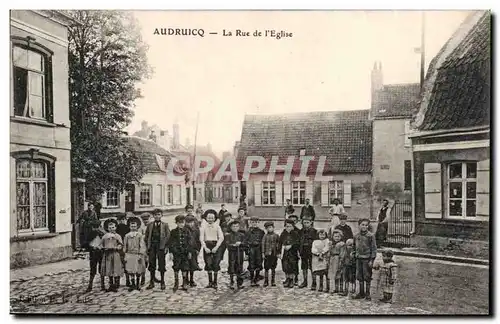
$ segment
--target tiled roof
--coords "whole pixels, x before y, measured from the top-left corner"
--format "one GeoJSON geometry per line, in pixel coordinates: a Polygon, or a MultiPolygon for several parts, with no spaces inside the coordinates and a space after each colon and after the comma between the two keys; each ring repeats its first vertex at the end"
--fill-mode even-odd
{"type": "Polygon", "coordinates": [[[145,168],[147,172],[155,173],[156,172],[163,172],[158,163],[155,155],[161,156],[165,161],[166,165],[174,155],[169,152],[161,147],[157,144],[155,142],[137,137],[125,137],[126,142],[131,149],[135,152],[138,153],[145,168]]]}
{"type": "Polygon", "coordinates": [[[384,85],[383,89],[377,90],[376,97],[377,95],[377,101],[373,110],[373,117],[377,119],[401,117],[411,117],[418,109],[420,90],[420,83],[411,83],[409,84],[398,84],[384,85]]]}
{"type": "Polygon", "coordinates": [[[308,174],[315,174],[320,155],[327,157],[323,173],[362,173],[371,171],[372,151],[372,125],[368,118],[370,110],[355,110],[353,111],[336,111],[301,113],[277,115],[246,115],[244,121],[240,147],[237,158],[238,166],[238,173],[242,172],[247,156],[263,156],[267,162],[263,172],[268,171],[272,156],[279,156],[278,165],[286,164],[288,155],[296,157],[293,169],[294,174],[300,172],[301,162],[299,158],[300,149],[305,149],[305,156],[316,156],[315,160],[309,163],[308,174]]]}
{"type": "MultiPolygon", "coordinates": [[[[423,131],[448,129],[490,125],[490,112],[491,42],[491,17],[490,12],[485,12],[478,21],[468,32],[437,69],[437,75],[432,85],[427,108],[422,112],[423,118],[415,127],[423,131]]],[[[428,73],[436,73],[434,64],[431,63],[428,73]]],[[[457,33],[452,37],[461,37],[457,33]]],[[[432,60],[437,61],[438,56],[432,60]]],[[[451,39],[445,46],[449,45],[451,39]]]]}

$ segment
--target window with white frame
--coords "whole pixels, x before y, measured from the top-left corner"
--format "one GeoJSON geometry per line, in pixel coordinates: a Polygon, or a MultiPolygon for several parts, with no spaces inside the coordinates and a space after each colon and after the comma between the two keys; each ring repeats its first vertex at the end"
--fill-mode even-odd
{"type": "Polygon", "coordinates": [[[46,56],[40,52],[32,50],[27,46],[14,45],[12,48],[13,76],[13,83],[14,115],[17,116],[39,119],[47,119],[46,103],[47,87],[47,72],[46,56]]]}
{"type": "Polygon", "coordinates": [[[263,183],[262,181],[262,205],[275,205],[276,203],[276,187],[275,182],[268,182],[264,181],[263,183]]]}
{"type": "Polygon", "coordinates": [[[292,183],[292,204],[297,205],[301,205],[305,204],[306,186],[306,182],[304,181],[295,181],[293,182],[292,183]]]}
{"type": "Polygon", "coordinates": [[[155,206],[159,206],[163,205],[163,187],[161,184],[157,184],[156,187],[156,189],[154,193],[154,204],[155,206]]]}
{"type": "Polygon", "coordinates": [[[173,186],[171,185],[167,185],[166,188],[166,204],[170,205],[173,204],[173,186]]]}
{"type": "Polygon", "coordinates": [[[111,189],[106,192],[106,206],[109,207],[119,207],[119,199],[120,193],[115,189],[111,189]]]}
{"type": "Polygon", "coordinates": [[[477,162],[456,162],[448,165],[447,170],[448,202],[448,216],[451,218],[467,218],[476,217],[476,194],[477,172],[477,162]]]}
{"type": "Polygon", "coordinates": [[[339,200],[340,204],[343,204],[344,187],[343,181],[337,181],[330,181],[329,184],[329,204],[334,206],[334,202],[337,198],[339,200]]]}
{"type": "Polygon", "coordinates": [[[19,232],[48,231],[48,186],[49,184],[47,163],[40,161],[24,159],[20,159],[16,161],[16,200],[17,228],[19,232]]]}
{"type": "Polygon", "coordinates": [[[140,205],[145,206],[150,206],[152,203],[151,194],[152,196],[152,185],[146,184],[141,184],[140,189],[140,205]]]}

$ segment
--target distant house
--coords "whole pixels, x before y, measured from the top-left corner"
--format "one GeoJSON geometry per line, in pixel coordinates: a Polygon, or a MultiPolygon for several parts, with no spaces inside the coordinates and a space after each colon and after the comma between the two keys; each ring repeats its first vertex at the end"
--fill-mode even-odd
{"type": "Polygon", "coordinates": [[[146,173],[139,183],[131,183],[127,185],[124,192],[112,189],[103,194],[102,201],[102,208],[101,213],[102,217],[110,216],[114,216],[121,213],[130,212],[138,214],[145,212],[150,212],[158,207],[164,211],[171,210],[183,209],[186,203],[186,187],[184,178],[180,181],[169,180],[166,175],[167,168],[166,167],[174,155],[163,148],[151,140],[148,140],[137,137],[126,137],[125,139],[130,148],[137,153],[138,153],[146,170],[146,173]]]}
{"type": "Polygon", "coordinates": [[[10,17],[10,157],[10,267],[25,266],[57,261],[72,256],[72,250],[71,157],[69,100],[68,77],[68,26],[76,22],[60,12],[53,10],[10,10],[10,17]]]}
{"type": "Polygon", "coordinates": [[[415,214],[415,239],[425,244],[431,241],[447,244],[450,239],[488,241],[489,237],[490,203],[490,111],[491,53],[491,16],[489,12],[476,12],[468,17],[443,47],[430,64],[425,81],[422,103],[413,125],[415,131],[411,136],[414,162],[415,214]]]}
{"type": "MultiPolygon", "coordinates": [[[[239,203],[241,197],[243,188],[241,188],[240,183],[238,178],[233,179],[231,175],[227,174],[223,175],[221,178],[214,181],[215,176],[219,171],[222,175],[223,170],[219,170],[223,166],[221,160],[208,175],[206,185],[207,191],[211,193],[211,202],[230,203],[239,203]]],[[[237,157],[233,154],[237,151],[238,143],[237,141],[233,151],[232,155],[231,152],[224,152],[223,156],[223,160],[233,160],[237,157]]]]}
{"type": "Polygon", "coordinates": [[[247,156],[263,156],[266,160],[266,166],[262,172],[251,175],[247,182],[242,182],[241,186],[245,188],[249,214],[255,214],[264,217],[283,217],[286,200],[290,198],[298,214],[307,197],[315,207],[317,218],[328,219],[328,210],[336,197],[346,206],[347,213],[352,217],[370,217],[371,209],[370,193],[372,160],[372,123],[369,119],[369,110],[356,110],[354,111],[316,112],[275,115],[247,115],[244,120],[241,139],[237,152],[238,171],[241,175],[247,156]],[[283,171],[278,171],[274,179],[267,179],[270,164],[273,156],[279,157],[278,165],[286,165],[288,156],[295,156],[290,180],[283,179],[283,171]],[[299,177],[301,169],[300,156],[314,156],[314,160],[310,162],[305,177],[299,177]],[[323,173],[325,178],[320,181],[314,181],[320,156],[326,157],[323,173]]]}
{"type": "Polygon", "coordinates": [[[418,108],[420,91],[420,84],[416,83],[383,85],[383,77],[382,66],[380,62],[374,65],[371,77],[371,107],[370,116],[373,121],[373,189],[375,206],[379,206],[381,199],[404,200],[411,201],[411,158],[410,121],[418,108]]]}

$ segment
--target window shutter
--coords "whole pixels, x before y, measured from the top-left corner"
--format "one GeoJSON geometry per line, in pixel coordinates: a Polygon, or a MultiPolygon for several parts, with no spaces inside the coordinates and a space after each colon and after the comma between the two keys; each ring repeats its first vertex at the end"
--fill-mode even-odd
{"type": "Polygon", "coordinates": [[[352,198],[351,191],[351,180],[343,180],[344,185],[343,206],[346,207],[350,207],[351,205],[351,196],[352,198]]]}
{"type": "Polygon", "coordinates": [[[180,196],[182,189],[181,190],[177,189],[180,187],[178,186],[176,186],[173,191],[174,191],[173,194],[173,201],[175,205],[181,204],[180,203],[180,196]]]}
{"type": "Polygon", "coordinates": [[[490,159],[486,159],[488,160],[479,161],[477,165],[477,189],[476,193],[477,197],[477,203],[476,216],[484,216],[488,217],[490,213],[489,206],[490,208],[490,180],[490,159]]]}
{"type": "Polygon", "coordinates": [[[442,201],[441,186],[442,188],[441,179],[441,164],[437,163],[424,163],[424,179],[425,201],[425,218],[431,218],[436,219],[442,218],[442,201]]]}
{"type": "Polygon", "coordinates": [[[311,181],[306,181],[306,196],[305,194],[306,199],[310,199],[311,205],[313,202],[313,182],[311,181]]]}
{"type": "Polygon", "coordinates": [[[322,181],[321,184],[321,206],[327,206],[329,205],[328,196],[328,187],[329,183],[326,181],[322,181]]]}
{"type": "MultiPolygon", "coordinates": [[[[178,204],[183,205],[183,204],[187,205],[188,204],[186,192],[186,187],[181,185],[179,188],[180,192],[180,199],[178,203],[178,204]]],[[[191,195],[193,195],[193,192],[191,192],[191,195]]],[[[192,188],[191,191],[193,190],[192,188]]]]}
{"type": "Polygon", "coordinates": [[[262,186],[262,182],[260,181],[255,181],[254,184],[255,205],[256,206],[261,206],[261,202],[262,186]]]}
{"type": "Polygon", "coordinates": [[[283,201],[286,205],[286,199],[291,199],[291,182],[289,181],[283,181],[283,191],[284,201],[283,201]]]}
{"type": "Polygon", "coordinates": [[[281,181],[276,181],[275,183],[276,193],[275,191],[276,197],[276,205],[279,206],[283,206],[282,192],[282,188],[283,182],[281,181]]]}

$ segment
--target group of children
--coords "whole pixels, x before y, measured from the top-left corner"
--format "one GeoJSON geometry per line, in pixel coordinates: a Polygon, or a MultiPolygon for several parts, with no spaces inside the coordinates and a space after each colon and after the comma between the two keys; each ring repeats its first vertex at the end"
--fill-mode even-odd
{"type": "Polygon", "coordinates": [[[161,211],[155,211],[153,220],[141,231],[142,220],[134,216],[128,219],[128,232],[117,233],[120,224],[111,218],[104,223],[105,235],[96,223],[90,246],[91,275],[88,290],[92,289],[93,280],[100,264],[101,288],[108,291],[117,291],[121,278],[125,273],[129,290],[140,290],[144,282],[146,268],[151,274],[149,289],[154,287],[157,260],[161,278],[161,289],[164,291],[165,255],[170,252],[173,258],[174,292],[179,288],[179,272],[182,273],[182,290],[197,286],[194,280],[194,272],[201,270],[198,264],[198,256],[202,250],[209,283],[206,288],[217,288],[221,261],[228,250],[228,270],[231,289],[241,289],[248,269],[252,287],[259,286],[258,281],[264,279],[263,287],[276,286],[276,269],[280,258],[286,278],[282,285],[287,288],[307,288],[309,271],[312,275],[311,290],[347,296],[357,299],[371,299],[370,293],[373,268],[380,270],[381,287],[383,291],[382,302],[391,302],[397,267],[390,250],[383,251],[383,265],[374,265],[377,249],[374,236],[368,229],[370,222],[367,218],[359,220],[359,231],[355,236],[346,221],[347,217],[344,213],[339,217],[340,223],[333,228],[316,230],[313,226],[313,221],[308,217],[302,218],[302,228],[297,228],[298,217],[291,214],[285,222],[285,227],[280,235],[274,232],[274,223],[270,221],[264,223],[265,231],[259,227],[259,217],[244,217],[244,209],[234,216],[226,211],[219,213],[212,209],[193,215],[193,206],[186,206],[187,216],[179,215],[175,217],[176,228],[170,230],[166,223],[161,222],[161,211]],[[298,286],[299,260],[304,281],[298,286]],[[104,276],[109,277],[109,289],[104,288],[104,276]],[[356,295],[356,279],[359,286],[359,291],[356,295]],[[248,261],[248,268],[244,269],[244,261],[248,261]],[[264,277],[260,274],[264,269],[264,277]]]}

